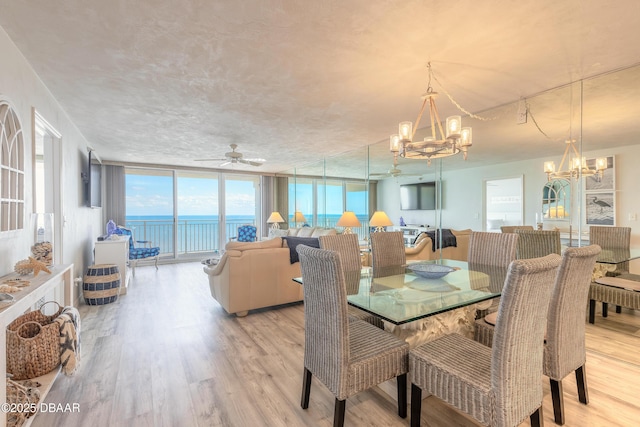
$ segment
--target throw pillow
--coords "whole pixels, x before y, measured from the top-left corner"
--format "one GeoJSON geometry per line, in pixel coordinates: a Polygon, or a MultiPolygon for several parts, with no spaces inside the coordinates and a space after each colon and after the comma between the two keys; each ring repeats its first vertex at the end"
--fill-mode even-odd
{"type": "Polygon", "coordinates": [[[281,237],[288,236],[288,230],[280,229],[276,229],[270,228],[268,234],[268,239],[272,239],[276,237],[281,237]]]}
{"type": "Polygon", "coordinates": [[[290,263],[293,264],[299,261],[298,254],[296,248],[300,244],[316,248],[319,248],[319,239],[310,237],[301,237],[285,236],[283,238],[290,250],[290,263]]]}

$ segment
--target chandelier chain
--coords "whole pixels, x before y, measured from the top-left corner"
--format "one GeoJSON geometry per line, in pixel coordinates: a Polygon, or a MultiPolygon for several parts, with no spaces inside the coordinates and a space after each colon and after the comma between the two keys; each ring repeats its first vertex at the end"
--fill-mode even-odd
{"type": "Polygon", "coordinates": [[[499,116],[489,117],[485,117],[479,116],[470,112],[461,106],[449,93],[432,72],[430,63],[428,64],[429,72],[429,83],[431,80],[432,75],[435,81],[440,87],[445,94],[454,105],[462,112],[466,114],[470,117],[483,121],[489,121],[496,120],[499,116]]]}

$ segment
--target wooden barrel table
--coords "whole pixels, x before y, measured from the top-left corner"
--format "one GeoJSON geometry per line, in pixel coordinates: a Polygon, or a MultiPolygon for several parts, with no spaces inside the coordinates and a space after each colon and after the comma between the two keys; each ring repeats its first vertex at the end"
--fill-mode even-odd
{"type": "Polygon", "coordinates": [[[99,264],[90,266],[84,278],[83,287],[83,294],[85,301],[88,305],[102,305],[111,303],[117,300],[120,291],[121,277],[117,265],[111,264],[99,264]]]}

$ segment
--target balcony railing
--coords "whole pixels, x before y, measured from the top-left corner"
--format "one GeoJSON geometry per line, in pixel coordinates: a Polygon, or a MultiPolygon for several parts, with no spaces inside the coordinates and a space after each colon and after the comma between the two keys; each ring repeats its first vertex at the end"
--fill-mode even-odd
{"type": "MultiPolygon", "coordinates": [[[[210,220],[202,219],[179,219],[176,223],[177,229],[177,247],[176,256],[186,256],[206,253],[221,249],[219,245],[220,239],[220,222],[214,219],[210,220]]],[[[174,222],[169,220],[126,220],[126,227],[132,230],[134,241],[151,241],[153,246],[160,247],[160,254],[171,257],[174,252],[174,222]]],[[[250,224],[255,225],[255,220],[248,223],[246,219],[239,221],[227,220],[225,224],[225,234],[228,239],[237,236],[237,228],[242,225],[250,224]]],[[[368,239],[369,233],[368,218],[359,216],[362,226],[352,228],[353,233],[358,234],[360,240],[368,239]]],[[[331,228],[335,228],[338,219],[324,218],[318,226],[331,228]]]]}
{"type": "MultiPolygon", "coordinates": [[[[205,220],[201,219],[191,220],[180,220],[176,221],[177,231],[177,256],[211,252],[219,249],[220,225],[219,220],[205,220]]],[[[142,240],[151,241],[153,245],[160,247],[160,253],[166,255],[172,255],[174,251],[174,221],[162,220],[126,220],[126,226],[132,230],[134,240],[142,240]]],[[[227,238],[236,237],[238,226],[249,224],[255,225],[255,221],[253,222],[241,221],[226,221],[225,226],[227,238]]]]}

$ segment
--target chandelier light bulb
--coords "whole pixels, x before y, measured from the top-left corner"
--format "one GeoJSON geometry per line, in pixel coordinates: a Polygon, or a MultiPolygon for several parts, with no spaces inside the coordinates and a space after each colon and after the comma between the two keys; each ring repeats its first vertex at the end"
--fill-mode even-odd
{"type": "Polygon", "coordinates": [[[411,141],[412,139],[412,122],[408,121],[404,121],[406,122],[401,122],[399,125],[399,138],[403,141],[411,141]]]}
{"type": "Polygon", "coordinates": [[[397,134],[395,134],[390,136],[390,151],[394,153],[398,153],[400,150],[400,136],[397,134]]]}
{"type": "Polygon", "coordinates": [[[460,136],[461,128],[461,116],[451,116],[446,119],[446,138],[457,138],[460,136]]]}

